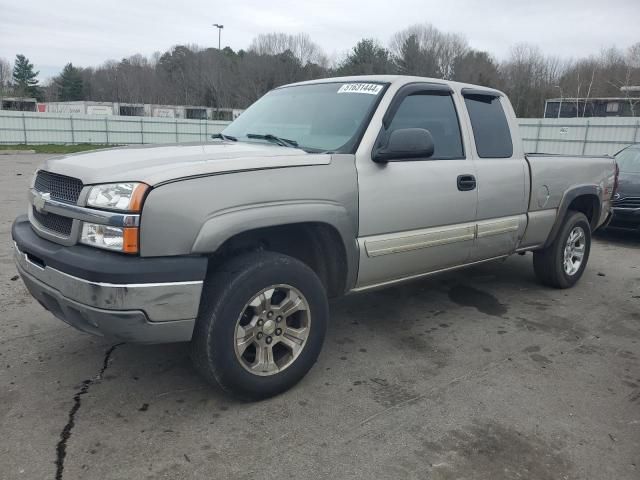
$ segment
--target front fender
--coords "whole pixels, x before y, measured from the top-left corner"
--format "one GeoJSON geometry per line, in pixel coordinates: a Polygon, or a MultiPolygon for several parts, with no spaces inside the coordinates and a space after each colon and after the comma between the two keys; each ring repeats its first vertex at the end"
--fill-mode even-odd
{"type": "Polygon", "coordinates": [[[262,228],[303,223],[317,223],[326,224],[334,228],[340,235],[346,252],[348,272],[347,284],[351,286],[357,272],[359,254],[355,240],[357,233],[354,229],[354,223],[345,207],[337,203],[329,201],[283,201],[241,206],[219,211],[205,221],[197,235],[191,250],[195,254],[207,254],[215,252],[228,240],[238,234],[262,228]]]}

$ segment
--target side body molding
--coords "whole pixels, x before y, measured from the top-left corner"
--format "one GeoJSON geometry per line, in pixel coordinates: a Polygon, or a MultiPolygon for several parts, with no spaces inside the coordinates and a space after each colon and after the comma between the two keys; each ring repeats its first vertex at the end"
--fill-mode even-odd
{"type": "Polygon", "coordinates": [[[344,245],[347,259],[347,289],[355,285],[357,275],[359,254],[356,240],[357,233],[354,229],[354,224],[345,207],[336,202],[319,200],[311,200],[303,201],[298,200],[246,205],[219,211],[205,221],[194,242],[191,253],[208,253],[215,252],[223,243],[237,234],[261,228],[300,223],[320,223],[329,225],[336,229],[340,236],[344,245]]]}

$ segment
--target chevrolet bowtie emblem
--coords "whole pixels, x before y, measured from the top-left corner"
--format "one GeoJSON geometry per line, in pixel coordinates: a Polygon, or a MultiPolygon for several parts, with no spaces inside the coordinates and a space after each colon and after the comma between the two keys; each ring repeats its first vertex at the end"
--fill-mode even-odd
{"type": "Polygon", "coordinates": [[[42,209],[43,209],[46,203],[46,201],[50,199],[50,193],[46,192],[36,192],[33,199],[33,204],[36,210],[40,213],[42,213],[42,209]]]}

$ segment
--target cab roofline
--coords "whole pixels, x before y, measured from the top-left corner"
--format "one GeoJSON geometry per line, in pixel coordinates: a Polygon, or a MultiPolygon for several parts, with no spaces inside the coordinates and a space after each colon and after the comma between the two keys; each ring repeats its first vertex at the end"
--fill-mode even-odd
{"type": "Polygon", "coordinates": [[[278,89],[296,86],[319,84],[326,83],[349,82],[362,82],[383,83],[396,86],[400,86],[411,83],[431,83],[449,86],[455,91],[459,92],[464,89],[472,89],[476,91],[485,91],[489,94],[494,94],[498,93],[507,96],[502,92],[494,88],[436,78],[415,76],[397,75],[358,75],[352,76],[334,77],[310,80],[283,85],[276,88],[278,89]]]}

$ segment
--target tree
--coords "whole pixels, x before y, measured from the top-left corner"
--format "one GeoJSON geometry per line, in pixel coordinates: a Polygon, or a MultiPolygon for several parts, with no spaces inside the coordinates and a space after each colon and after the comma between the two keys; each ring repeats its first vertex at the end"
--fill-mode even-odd
{"type": "MultiPolygon", "coordinates": [[[[563,97],[622,97],[620,114],[640,115],[640,96],[634,86],[640,85],[640,44],[631,45],[628,49],[610,48],[592,56],[565,63],[544,54],[534,45],[515,45],[507,59],[498,63],[489,52],[473,50],[461,35],[441,31],[429,24],[417,24],[398,32],[392,37],[387,48],[372,38],[361,40],[346,53],[341,62],[330,61],[317,44],[306,34],[273,33],[255,36],[247,50],[204,48],[193,45],[179,45],[147,56],[135,55],[119,60],[110,60],[97,67],[81,68],[69,64],[58,78],[43,87],[47,100],[71,100],[79,98],[98,101],[205,106],[217,108],[245,108],[270,90],[284,84],[336,75],[385,74],[404,74],[449,79],[496,88],[507,92],[519,117],[534,117],[542,115],[546,99],[559,96],[561,86],[563,97]]],[[[2,73],[9,68],[0,58],[0,93],[23,95],[32,87],[37,88],[37,73],[23,55],[16,59],[16,75],[23,80],[11,82],[10,74],[2,73]]],[[[563,110],[570,110],[579,116],[588,115],[588,111],[572,102],[563,104],[563,110]]]]}
{"type": "Polygon", "coordinates": [[[427,55],[421,48],[418,38],[416,34],[410,34],[402,43],[399,48],[399,55],[395,58],[399,73],[406,75],[412,75],[437,76],[438,72],[436,63],[434,58],[427,55]]]}
{"type": "Polygon", "coordinates": [[[55,85],[58,90],[57,95],[59,101],[73,101],[82,100],[84,97],[83,78],[80,70],[72,65],[72,63],[68,63],[64,68],[62,72],[54,81],[55,85]]]}
{"type": "Polygon", "coordinates": [[[4,58],[0,58],[0,96],[3,96],[7,94],[9,90],[11,75],[12,75],[10,63],[4,58]]]}
{"type": "MultiPolygon", "coordinates": [[[[631,87],[640,85],[640,43],[637,43],[624,52],[614,47],[603,50],[598,56],[591,56],[574,62],[565,69],[558,83],[565,95],[571,97],[622,97],[626,99],[623,109],[628,111],[632,116],[640,116],[640,99],[635,91],[631,87]]],[[[580,109],[578,104],[572,109],[572,115],[581,116],[589,115],[587,102],[580,109]]]]}
{"type": "Polygon", "coordinates": [[[375,39],[361,39],[353,48],[339,67],[337,72],[341,75],[350,75],[385,74],[395,73],[396,68],[391,58],[390,52],[386,49],[378,44],[375,39]]]}
{"type": "Polygon", "coordinates": [[[453,78],[456,61],[467,53],[469,49],[467,42],[463,37],[457,34],[444,33],[429,24],[417,24],[399,32],[394,35],[391,42],[391,50],[399,70],[403,73],[407,74],[448,79],[453,78]]]}
{"type": "Polygon", "coordinates": [[[537,46],[526,44],[518,44],[512,48],[508,59],[500,65],[499,72],[505,83],[504,89],[510,99],[518,117],[537,117],[542,116],[544,107],[545,99],[553,96],[558,93],[555,89],[558,83],[562,69],[561,63],[555,57],[545,57],[537,46]]]}
{"type": "Polygon", "coordinates": [[[18,54],[15,61],[13,71],[13,82],[16,94],[20,96],[40,97],[39,87],[37,77],[40,71],[34,71],[34,67],[24,55],[18,54]]]}
{"type": "Polygon", "coordinates": [[[469,83],[496,88],[502,88],[502,80],[496,63],[489,53],[482,51],[471,50],[464,55],[458,57],[454,63],[454,68],[453,79],[457,81],[469,83]]]}
{"type": "Polygon", "coordinates": [[[259,55],[270,55],[275,56],[289,51],[303,66],[309,63],[322,64],[326,64],[326,56],[318,44],[314,43],[307,33],[300,33],[292,35],[281,33],[270,33],[268,34],[260,34],[252,40],[249,50],[259,55]]]}

